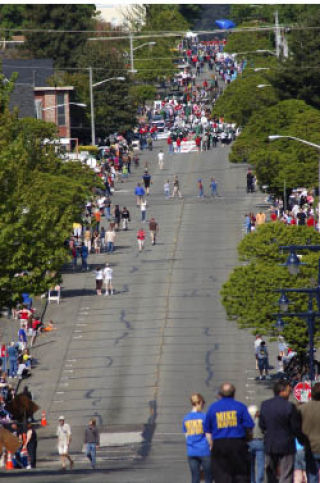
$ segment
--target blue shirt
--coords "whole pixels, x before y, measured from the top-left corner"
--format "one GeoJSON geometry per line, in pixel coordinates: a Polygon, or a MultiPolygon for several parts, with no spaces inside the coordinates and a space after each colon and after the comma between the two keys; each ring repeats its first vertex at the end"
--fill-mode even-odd
{"type": "Polygon", "coordinates": [[[246,429],[254,428],[254,423],[248,412],[247,408],[244,404],[229,397],[224,397],[210,406],[205,419],[204,428],[205,433],[211,433],[213,439],[230,438],[245,438],[246,434],[246,429]]]}
{"type": "Polygon", "coordinates": [[[135,195],[138,196],[143,196],[145,195],[145,191],[143,187],[141,186],[137,186],[135,189],[135,195]]]}
{"type": "Polygon", "coordinates": [[[186,436],[187,455],[192,457],[193,456],[210,456],[210,448],[208,443],[206,439],[203,427],[203,423],[205,419],[205,414],[201,412],[190,412],[185,416],[183,420],[182,429],[186,436]]]}

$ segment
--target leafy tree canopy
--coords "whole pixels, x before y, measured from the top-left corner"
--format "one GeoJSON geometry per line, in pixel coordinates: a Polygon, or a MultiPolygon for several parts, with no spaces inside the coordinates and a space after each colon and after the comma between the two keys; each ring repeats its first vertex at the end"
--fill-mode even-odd
{"type": "MultiPolygon", "coordinates": [[[[30,29],[53,30],[63,31],[68,30],[73,30],[82,31],[93,30],[95,25],[95,5],[53,4],[27,4],[25,12],[26,24],[30,29]]],[[[27,41],[23,47],[30,51],[34,57],[39,58],[47,57],[54,59],[56,67],[71,67],[75,66],[82,47],[85,43],[88,36],[85,32],[69,33],[65,32],[59,33],[43,32],[31,32],[26,34],[27,41]]]]}
{"type": "MultiPolygon", "coordinates": [[[[263,70],[256,72],[254,70],[258,65],[249,62],[242,74],[227,87],[217,101],[213,109],[213,113],[223,115],[227,122],[234,122],[239,126],[245,126],[248,122],[253,114],[259,112],[269,106],[276,104],[278,100],[277,96],[273,88],[268,87],[262,88],[256,87],[260,84],[268,84],[263,70]]],[[[271,68],[275,61],[270,59],[269,62],[264,62],[264,67],[269,66],[271,68]]]]}
{"type": "Polygon", "coordinates": [[[230,18],[238,24],[254,20],[258,20],[265,23],[270,24],[274,23],[276,9],[278,12],[280,24],[291,24],[299,22],[303,16],[314,13],[317,9],[319,5],[297,4],[279,4],[275,5],[267,4],[252,5],[248,4],[232,4],[231,7],[230,18]]]}
{"type": "MultiPolygon", "coordinates": [[[[303,262],[307,264],[302,266],[300,272],[297,276],[291,276],[288,272],[287,268],[279,265],[285,263],[288,253],[281,253],[279,247],[283,245],[293,245],[320,244],[320,235],[311,227],[287,226],[279,222],[258,226],[255,232],[248,234],[240,243],[238,249],[239,255],[244,264],[235,268],[221,290],[222,302],[230,319],[236,321],[240,328],[253,328],[256,333],[273,336],[277,334],[274,327],[276,320],[273,314],[280,312],[277,304],[280,294],[273,291],[285,288],[307,288],[316,286],[319,254],[306,251],[298,253],[303,254],[303,262]]],[[[297,317],[284,317],[285,326],[283,335],[292,347],[300,352],[306,349],[308,342],[308,338],[306,321],[297,317]]],[[[306,312],[308,304],[308,297],[304,294],[293,294],[287,294],[291,302],[289,312],[306,312]]]]}
{"type": "Polygon", "coordinates": [[[42,293],[59,280],[59,271],[69,256],[64,246],[64,242],[71,232],[73,221],[80,219],[84,202],[91,196],[93,187],[100,184],[92,170],[78,162],[66,163],[56,157],[53,146],[42,144],[45,138],[53,139],[57,138],[56,125],[29,118],[20,120],[6,109],[0,115],[0,188],[1,192],[0,215],[0,306],[10,306],[20,299],[22,291],[34,294],[42,293]]]}
{"type": "Polygon", "coordinates": [[[233,145],[230,157],[230,162],[248,162],[255,167],[258,179],[260,185],[268,185],[272,191],[279,194],[285,181],[288,188],[303,186],[310,188],[316,185],[318,169],[318,154],[316,150],[297,142],[285,139],[272,142],[268,142],[268,136],[274,134],[295,136],[319,144],[320,140],[320,112],[302,101],[288,100],[267,108],[253,115],[243,131],[233,145]]]}
{"type": "MultiPolygon", "coordinates": [[[[164,37],[151,37],[146,40],[149,42],[155,41],[157,43],[150,48],[146,47],[136,50],[135,57],[135,69],[139,70],[135,75],[137,79],[143,80],[148,82],[167,77],[173,74],[176,70],[173,63],[176,53],[174,49],[179,42],[179,37],[164,37]]],[[[159,4],[149,4],[146,9],[146,20],[145,25],[141,28],[141,33],[153,31],[155,32],[184,31],[189,31],[189,24],[179,11],[179,5],[159,4]]],[[[135,48],[145,43],[145,39],[135,42],[135,48]]]]}

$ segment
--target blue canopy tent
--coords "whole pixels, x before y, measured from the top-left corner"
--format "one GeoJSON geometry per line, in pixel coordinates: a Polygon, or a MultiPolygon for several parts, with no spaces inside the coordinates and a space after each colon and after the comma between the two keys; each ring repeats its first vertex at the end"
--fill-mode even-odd
{"type": "Polygon", "coordinates": [[[236,25],[231,20],[227,19],[218,19],[220,20],[216,20],[215,23],[219,28],[224,29],[230,29],[235,27],[236,25]]]}

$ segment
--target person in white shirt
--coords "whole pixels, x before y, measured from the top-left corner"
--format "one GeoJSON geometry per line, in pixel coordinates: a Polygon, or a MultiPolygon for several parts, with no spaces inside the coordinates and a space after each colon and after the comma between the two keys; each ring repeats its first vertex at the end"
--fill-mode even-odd
{"type": "Polygon", "coordinates": [[[258,369],[258,361],[256,356],[257,352],[258,349],[262,341],[262,339],[261,335],[257,334],[254,342],[254,351],[256,359],[256,369],[258,369]]]}
{"type": "Polygon", "coordinates": [[[113,269],[110,266],[107,262],[103,271],[103,276],[104,284],[106,289],[105,296],[108,296],[109,294],[113,296],[114,292],[112,284],[113,269]]]}
{"type": "Polygon", "coordinates": [[[144,222],[146,221],[146,217],[147,201],[144,199],[143,199],[140,204],[141,216],[141,221],[144,222]]]}
{"type": "Polygon", "coordinates": [[[66,467],[66,459],[68,459],[70,463],[70,468],[73,468],[74,463],[69,454],[69,448],[71,440],[71,429],[69,424],[65,423],[64,416],[59,416],[59,424],[57,428],[56,434],[58,438],[58,451],[61,458],[62,467],[63,471],[66,467]]]}
{"type": "Polygon", "coordinates": [[[159,168],[162,170],[164,167],[164,154],[162,150],[162,148],[158,154],[158,156],[159,168]]]}

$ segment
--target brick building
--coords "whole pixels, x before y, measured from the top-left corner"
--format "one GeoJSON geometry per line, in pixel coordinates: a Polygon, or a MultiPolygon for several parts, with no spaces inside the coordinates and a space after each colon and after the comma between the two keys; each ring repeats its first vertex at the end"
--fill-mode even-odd
{"type": "Polygon", "coordinates": [[[15,83],[15,87],[10,97],[9,108],[11,109],[18,108],[18,118],[31,117],[41,119],[45,121],[54,123],[58,126],[59,137],[66,138],[71,138],[70,96],[74,90],[73,86],[55,87],[49,85],[48,79],[54,74],[53,61],[50,59],[2,59],[2,71],[5,77],[5,81],[9,81],[12,74],[17,73],[18,77],[15,83]]]}

